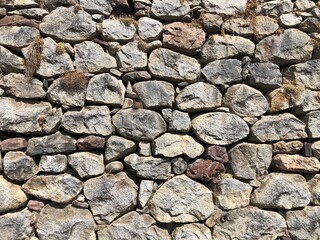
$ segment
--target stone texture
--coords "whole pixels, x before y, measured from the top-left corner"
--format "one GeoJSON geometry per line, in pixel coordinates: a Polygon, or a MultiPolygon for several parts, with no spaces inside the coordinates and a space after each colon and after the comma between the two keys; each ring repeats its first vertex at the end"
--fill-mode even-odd
{"type": "Polygon", "coordinates": [[[124,164],[122,162],[118,161],[114,161],[109,163],[105,165],[105,171],[108,173],[118,173],[124,170],[124,164]]]}
{"type": "Polygon", "coordinates": [[[132,152],[133,152],[137,149],[137,145],[135,142],[122,137],[117,136],[113,136],[109,137],[106,142],[105,155],[105,162],[109,162],[120,159],[121,158],[132,152]]]}
{"type": "Polygon", "coordinates": [[[160,38],[163,28],[163,26],[161,22],[151,18],[147,17],[140,17],[138,21],[138,33],[140,38],[145,41],[150,42],[156,40],[157,40],[160,38]]]}
{"type": "Polygon", "coordinates": [[[320,159],[320,141],[315,141],[317,142],[312,143],[311,148],[312,148],[312,152],[313,156],[314,156],[319,159],[320,159]]]}
{"type": "Polygon", "coordinates": [[[185,224],[179,227],[175,228],[173,232],[172,233],[172,239],[175,240],[211,240],[212,238],[210,229],[203,225],[198,223],[192,223],[190,224],[185,224]]]}
{"type": "Polygon", "coordinates": [[[181,223],[186,222],[194,222],[204,220],[208,218],[214,210],[214,206],[212,200],[212,194],[210,190],[204,186],[192,180],[184,175],[179,175],[164,183],[155,193],[148,204],[152,215],[157,221],[165,223],[172,222],[177,222],[181,223]]]}
{"type": "Polygon", "coordinates": [[[300,141],[291,141],[287,142],[283,141],[281,141],[273,144],[273,152],[275,153],[290,154],[294,154],[300,151],[303,147],[303,143],[300,141]]]}
{"type": "Polygon", "coordinates": [[[39,170],[40,172],[55,173],[62,173],[66,171],[67,167],[67,157],[66,155],[58,154],[56,155],[42,155],[39,164],[39,170]]]}
{"type": "Polygon", "coordinates": [[[36,36],[40,35],[39,30],[35,28],[26,26],[3,26],[5,27],[0,27],[0,33],[1,31],[0,40],[0,44],[6,47],[16,49],[20,49],[27,46],[32,43],[32,42],[36,36]]]}
{"type": "Polygon", "coordinates": [[[98,14],[102,14],[106,16],[109,16],[114,8],[115,6],[115,5],[112,0],[106,0],[102,1],[98,0],[80,0],[80,4],[84,9],[86,11],[89,13],[93,14],[94,13],[98,14]]]}
{"type": "Polygon", "coordinates": [[[157,185],[153,180],[141,180],[140,184],[139,189],[138,199],[141,206],[141,207],[145,207],[147,203],[155,191],[156,191],[157,185]]]}
{"type": "Polygon", "coordinates": [[[24,59],[14,54],[4,47],[2,46],[0,46],[0,68],[5,72],[11,73],[14,72],[22,72],[24,69],[25,71],[24,59]]]}
{"type": "Polygon", "coordinates": [[[10,138],[6,139],[1,142],[0,143],[0,151],[4,152],[11,151],[23,150],[24,149],[27,147],[27,140],[25,138],[21,137],[17,137],[13,138],[10,138]]]}
{"type": "Polygon", "coordinates": [[[172,170],[175,175],[179,175],[184,173],[187,169],[188,166],[186,161],[182,157],[179,157],[172,159],[171,163],[172,167],[172,170]]]}
{"type": "Polygon", "coordinates": [[[229,160],[228,154],[226,148],[221,146],[213,145],[206,147],[206,149],[204,155],[205,157],[213,160],[218,161],[222,163],[227,163],[229,160]]]}
{"type": "Polygon", "coordinates": [[[317,174],[315,175],[309,179],[307,183],[308,183],[309,190],[311,194],[311,203],[316,205],[320,205],[320,174],[317,174]]]}
{"type": "Polygon", "coordinates": [[[245,11],[247,3],[247,0],[239,0],[228,2],[230,1],[216,0],[204,0],[203,3],[204,8],[207,12],[219,14],[228,15],[234,15],[242,13],[245,11]]]}
{"type": "Polygon", "coordinates": [[[319,125],[320,117],[320,111],[314,111],[305,115],[302,119],[303,121],[306,125],[306,131],[309,137],[312,138],[316,138],[320,137],[320,129],[319,125]]]}
{"type": "Polygon", "coordinates": [[[299,25],[299,29],[302,31],[309,33],[320,33],[320,29],[319,31],[320,25],[320,19],[316,17],[308,17],[299,25]]]}
{"type": "Polygon", "coordinates": [[[83,184],[81,181],[69,174],[65,173],[66,174],[52,175],[47,175],[35,176],[28,180],[22,187],[23,191],[40,199],[48,200],[59,203],[68,203],[75,199],[79,194],[82,190],[83,184]]]}
{"type": "Polygon", "coordinates": [[[108,41],[112,41],[127,42],[133,39],[134,36],[136,32],[136,28],[133,23],[133,18],[131,22],[130,21],[126,22],[121,20],[122,19],[108,19],[103,21],[102,26],[102,30],[103,30],[102,34],[104,39],[108,41]]]}
{"type": "Polygon", "coordinates": [[[288,13],[286,14],[282,14],[279,18],[279,20],[280,24],[286,28],[295,27],[301,23],[302,21],[302,17],[297,15],[294,13],[288,13]]]}
{"type": "Polygon", "coordinates": [[[261,8],[261,12],[265,15],[268,15],[272,17],[278,17],[282,14],[290,12],[293,10],[294,4],[289,0],[274,0],[272,1],[264,2],[261,8]]]}
{"type": "Polygon", "coordinates": [[[220,174],[221,173],[225,171],[224,165],[220,163],[215,161],[202,159],[197,159],[196,161],[188,165],[186,175],[191,178],[197,180],[199,180],[207,182],[219,176],[220,174]]]}
{"type": "Polygon", "coordinates": [[[34,200],[29,200],[27,206],[28,210],[40,212],[43,207],[44,207],[44,203],[42,201],[34,200]]]}
{"type": "Polygon", "coordinates": [[[130,72],[126,73],[122,76],[122,80],[125,81],[131,81],[133,82],[138,81],[147,80],[151,79],[151,75],[146,71],[133,71],[135,72],[130,72]]]}
{"type": "Polygon", "coordinates": [[[208,113],[200,115],[196,117],[192,120],[192,128],[195,135],[202,141],[209,144],[225,145],[233,143],[238,141],[246,137],[249,133],[249,129],[246,123],[241,118],[234,114],[221,112],[211,112],[213,113],[208,113]]]}
{"type": "Polygon", "coordinates": [[[173,0],[155,0],[152,2],[151,9],[151,13],[158,19],[168,21],[172,21],[179,20],[185,15],[189,13],[190,9],[189,3],[187,1],[173,0]]]}
{"type": "MultiPolygon", "coordinates": [[[[28,9],[22,9],[11,11],[9,12],[12,14],[22,15],[22,16],[26,17],[23,19],[25,23],[25,20],[29,18],[41,20],[44,16],[49,14],[49,11],[45,10],[47,9],[35,8],[30,8],[28,9]]],[[[20,18],[18,19],[22,19],[23,18],[20,18]]],[[[17,15],[13,15],[15,16],[17,15]]]]}
{"type": "Polygon", "coordinates": [[[143,48],[139,45],[138,41],[133,41],[135,42],[130,42],[122,46],[118,51],[116,57],[120,68],[125,68],[138,70],[142,70],[146,68],[147,66],[147,54],[143,48]]]}
{"type": "Polygon", "coordinates": [[[103,155],[101,154],[86,152],[78,152],[76,153],[70,154],[68,157],[68,162],[69,164],[81,178],[88,178],[100,175],[104,172],[104,168],[103,155]]]}
{"type": "Polygon", "coordinates": [[[191,120],[188,113],[177,110],[174,110],[172,113],[171,119],[169,121],[168,130],[178,132],[189,132],[189,131],[191,128],[191,120]]]}
{"type": "Polygon", "coordinates": [[[279,154],[274,156],[271,163],[271,167],[274,169],[279,170],[290,172],[303,173],[318,173],[320,169],[320,163],[318,159],[314,157],[304,157],[300,155],[279,154]]]}
{"type": "Polygon", "coordinates": [[[77,149],[80,150],[86,151],[91,150],[99,149],[103,149],[105,145],[105,138],[93,135],[89,135],[89,136],[79,138],[76,143],[77,149]]]}

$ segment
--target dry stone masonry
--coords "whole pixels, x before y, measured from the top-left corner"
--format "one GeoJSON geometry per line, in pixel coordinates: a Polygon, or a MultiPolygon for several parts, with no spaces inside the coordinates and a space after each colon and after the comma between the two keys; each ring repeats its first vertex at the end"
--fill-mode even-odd
{"type": "Polygon", "coordinates": [[[0,0],[0,240],[282,240],[320,240],[320,0],[26,0],[0,0]]]}

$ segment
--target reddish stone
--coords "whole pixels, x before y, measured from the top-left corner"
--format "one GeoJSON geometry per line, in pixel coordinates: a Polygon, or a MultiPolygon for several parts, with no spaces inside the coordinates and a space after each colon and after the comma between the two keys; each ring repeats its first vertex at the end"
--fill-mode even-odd
{"type": "Polygon", "coordinates": [[[189,164],[187,171],[187,176],[189,177],[197,180],[208,181],[216,177],[221,173],[225,171],[224,165],[222,163],[210,160],[200,159],[197,160],[191,164],[189,164]]]}
{"type": "Polygon", "coordinates": [[[127,81],[136,81],[147,80],[151,79],[151,75],[146,71],[135,71],[133,72],[125,73],[122,78],[122,80],[127,81]]]}
{"type": "Polygon", "coordinates": [[[141,102],[135,101],[133,104],[133,109],[143,109],[143,103],[141,102]]]}
{"type": "Polygon", "coordinates": [[[28,209],[32,211],[36,211],[40,212],[43,207],[44,207],[44,203],[40,201],[34,200],[29,200],[27,205],[28,209]]]}
{"type": "Polygon", "coordinates": [[[0,144],[0,150],[4,152],[10,151],[21,150],[26,148],[27,146],[27,140],[24,138],[19,137],[15,138],[11,138],[3,140],[0,144]]]}
{"type": "Polygon", "coordinates": [[[80,150],[90,150],[99,149],[103,149],[105,145],[105,138],[92,135],[82,138],[79,138],[76,143],[77,149],[80,150]]]}
{"type": "Polygon", "coordinates": [[[214,145],[207,147],[204,156],[207,158],[224,163],[227,163],[228,161],[229,160],[227,151],[225,147],[218,146],[214,145]]]}

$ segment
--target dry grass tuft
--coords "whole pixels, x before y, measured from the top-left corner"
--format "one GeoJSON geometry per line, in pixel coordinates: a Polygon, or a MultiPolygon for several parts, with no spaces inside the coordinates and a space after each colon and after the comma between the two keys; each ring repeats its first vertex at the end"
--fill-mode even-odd
{"type": "Polygon", "coordinates": [[[73,71],[71,71],[64,73],[64,74],[61,78],[62,84],[66,89],[71,90],[75,90],[84,89],[86,88],[89,81],[89,79],[84,73],[77,70],[73,71]]]}
{"type": "Polygon", "coordinates": [[[243,14],[243,16],[245,19],[249,19],[250,25],[251,27],[255,38],[256,38],[260,37],[257,35],[259,35],[256,29],[257,29],[257,22],[256,18],[257,14],[257,8],[260,2],[260,0],[249,0],[247,3],[245,11],[243,14]]]}
{"type": "Polygon", "coordinates": [[[25,63],[25,69],[26,67],[25,74],[26,79],[29,83],[31,81],[36,71],[39,67],[41,62],[42,57],[43,45],[43,38],[42,40],[41,36],[36,36],[34,40],[30,45],[25,63]]]}

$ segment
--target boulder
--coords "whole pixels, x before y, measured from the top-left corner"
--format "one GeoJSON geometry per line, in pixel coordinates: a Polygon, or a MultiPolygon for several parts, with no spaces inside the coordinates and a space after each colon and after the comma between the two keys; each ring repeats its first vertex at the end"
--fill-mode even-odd
{"type": "Polygon", "coordinates": [[[135,142],[122,137],[113,135],[108,138],[106,142],[105,155],[105,162],[109,162],[120,159],[120,158],[125,156],[130,153],[135,151],[137,147],[137,145],[135,142]]]}
{"type": "Polygon", "coordinates": [[[4,152],[11,151],[23,150],[24,149],[27,147],[27,142],[26,138],[20,137],[14,137],[16,138],[11,138],[5,139],[1,142],[0,143],[0,151],[4,152]]]}
{"type": "Polygon", "coordinates": [[[291,0],[271,0],[273,1],[264,2],[261,7],[261,12],[262,14],[270,16],[276,18],[285,13],[288,13],[293,11],[294,5],[291,0]]]}
{"type": "Polygon", "coordinates": [[[303,147],[303,143],[301,141],[297,141],[298,140],[294,141],[288,141],[290,142],[280,141],[273,144],[273,153],[280,154],[294,154],[299,152],[303,147]]]}
{"type": "Polygon", "coordinates": [[[168,128],[170,131],[179,132],[189,132],[189,131],[191,128],[191,121],[190,117],[188,113],[177,110],[174,110],[172,113],[171,120],[169,120],[169,123],[168,128]]]}
{"type": "Polygon", "coordinates": [[[105,139],[106,138],[93,135],[88,135],[90,136],[82,137],[78,138],[76,145],[78,150],[83,150],[83,151],[99,149],[103,149],[105,145],[105,139]]]}

